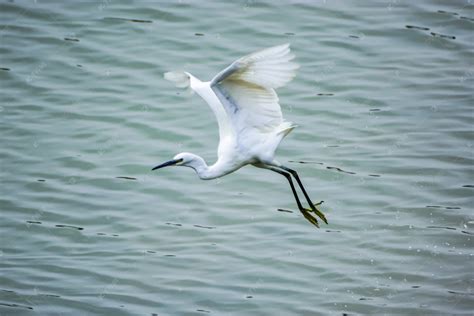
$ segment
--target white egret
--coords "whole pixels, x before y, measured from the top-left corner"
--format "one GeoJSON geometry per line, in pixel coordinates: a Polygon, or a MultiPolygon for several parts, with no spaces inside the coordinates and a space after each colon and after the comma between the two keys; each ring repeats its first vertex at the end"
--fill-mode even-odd
{"type": "Polygon", "coordinates": [[[185,152],[177,154],[173,159],[156,166],[152,170],[174,165],[193,168],[201,179],[206,180],[224,176],[248,164],[273,171],[285,176],[289,183],[299,209],[307,220],[319,228],[318,220],[312,213],[318,216],[327,224],[324,214],[315,207],[321,203],[314,204],[309,197],[296,171],[285,166],[274,159],[275,151],[284,137],[294,129],[296,125],[283,119],[278,97],[274,89],[281,87],[293,79],[298,65],[291,61],[295,56],[290,52],[289,43],[265,49],[240,58],[219,73],[210,81],[205,82],[201,81],[187,72],[169,72],[164,74],[164,78],[175,83],[177,87],[184,88],[189,87],[202,97],[209,105],[217,118],[219,132],[218,159],[213,165],[208,166],[203,158],[194,154],[185,152]],[[311,208],[305,208],[301,203],[292,180],[293,175],[311,208]]]}

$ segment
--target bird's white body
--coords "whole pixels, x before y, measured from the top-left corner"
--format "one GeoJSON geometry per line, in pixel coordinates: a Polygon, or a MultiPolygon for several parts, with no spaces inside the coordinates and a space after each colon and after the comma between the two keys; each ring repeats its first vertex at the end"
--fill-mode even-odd
{"type": "Polygon", "coordinates": [[[191,76],[190,86],[194,91],[206,101],[213,111],[217,119],[220,133],[220,139],[217,152],[219,157],[214,164],[206,168],[201,167],[195,169],[199,177],[206,180],[216,178],[232,172],[248,164],[253,164],[261,162],[273,164],[275,152],[280,142],[286,134],[284,130],[295,127],[286,121],[275,129],[269,129],[265,130],[254,128],[242,129],[238,131],[234,130],[228,121],[227,114],[221,102],[211,87],[211,81],[205,82],[191,76]]]}
{"type": "Polygon", "coordinates": [[[298,66],[290,61],[295,57],[290,52],[289,45],[285,44],[266,49],[241,58],[234,62],[211,80],[206,82],[201,80],[186,72],[184,74],[173,72],[165,74],[165,78],[174,82],[180,87],[188,86],[206,101],[214,113],[218,122],[220,139],[218,149],[218,158],[214,165],[207,166],[202,159],[191,159],[190,163],[181,164],[194,168],[201,179],[213,179],[230,173],[247,164],[278,164],[274,159],[275,152],[282,139],[296,126],[290,122],[283,120],[280,106],[278,102],[278,97],[274,90],[292,79],[298,66]]]}
{"type": "Polygon", "coordinates": [[[221,177],[249,164],[274,171],[285,176],[288,180],[300,211],[313,224],[319,227],[316,219],[309,213],[313,212],[327,223],[324,216],[311,201],[295,171],[282,165],[274,159],[276,149],[282,140],[296,125],[283,119],[278,97],[274,89],[282,87],[294,77],[298,65],[290,61],[295,57],[290,52],[289,43],[262,50],[238,59],[229,66],[220,72],[210,81],[205,82],[198,79],[186,72],[169,72],[164,75],[166,79],[174,82],[177,86],[182,88],[189,87],[205,100],[215,114],[219,128],[219,134],[218,157],[216,162],[209,167],[201,157],[191,153],[179,153],[173,159],[153,168],[153,170],[172,165],[185,166],[194,169],[200,178],[206,180],[221,177]],[[290,176],[295,178],[309,204],[311,209],[307,209],[302,206],[290,176]]]}

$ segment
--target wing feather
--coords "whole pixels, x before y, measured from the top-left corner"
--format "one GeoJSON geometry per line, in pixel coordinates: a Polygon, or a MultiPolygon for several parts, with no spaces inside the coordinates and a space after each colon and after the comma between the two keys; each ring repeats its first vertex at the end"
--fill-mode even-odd
{"type": "Polygon", "coordinates": [[[283,120],[279,99],[274,89],[284,85],[293,79],[298,65],[291,61],[295,56],[290,52],[289,43],[262,50],[240,58],[218,74],[211,82],[211,86],[220,100],[235,128],[237,133],[250,128],[263,133],[275,131],[280,132],[295,126],[283,120]]]}
{"type": "Polygon", "coordinates": [[[278,104],[278,97],[273,89],[266,89],[251,83],[239,80],[229,80],[223,81],[220,85],[221,90],[234,107],[232,113],[239,128],[252,128],[259,129],[263,131],[275,125],[280,125],[282,116],[280,107],[274,105],[278,104]]]}
{"type": "Polygon", "coordinates": [[[172,72],[167,72],[164,74],[164,78],[169,81],[173,82],[178,88],[186,88],[190,86],[190,81],[189,76],[185,73],[181,71],[170,71],[172,72]]]}
{"type": "Polygon", "coordinates": [[[297,64],[290,61],[295,57],[290,52],[289,43],[265,49],[243,57],[237,60],[236,62],[239,67],[239,69],[229,76],[228,79],[238,79],[259,85],[263,87],[276,89],[283,86],[287,83],[292,80],[295,75],[298,68],[297,64]]]}

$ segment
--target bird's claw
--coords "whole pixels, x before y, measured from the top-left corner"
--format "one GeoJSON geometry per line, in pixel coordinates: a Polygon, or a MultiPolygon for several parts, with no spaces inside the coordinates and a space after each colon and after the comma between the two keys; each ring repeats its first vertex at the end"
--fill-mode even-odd
{"type": "Polygon", "coordinates": [[[313,211],[311,209],[301,208],[300,210],[304,217],[311,223],[318,228],[320,227],[318,221],[314,216],[309,213],[313,211]]]}
{"type": "Polygon", "coordinates": [[[311,212],[315,214],[322,220],[327,224],[328,224],[328,222],[325,216],[322,212],[317,209],[317,206],[321,205],[324,201],[320,201],[320,202],[313,205],[311,205],[311,209],[304,208],[300,209],[300,210],[305,218],[314,225],[319,228],[320,227],[317,218],[311,214],[310,215],[311,212]]]}
{"type": "Polygon", "coordinates": [[[327,224],[328,224],[328,222],[325,216],[322,212],[318,210],[316,206],[322,205],[323,201],[320,202],[315,204],[311,207],[312,211],[313,212],[321,219],[327,224]]]}

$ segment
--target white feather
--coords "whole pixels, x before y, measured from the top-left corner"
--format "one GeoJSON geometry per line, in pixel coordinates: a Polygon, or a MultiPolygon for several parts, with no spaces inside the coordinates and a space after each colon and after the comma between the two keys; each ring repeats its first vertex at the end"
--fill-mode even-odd
{"type": "Polygon", "coordinates": [[[230,97],[230,101],[238,107],[238,110],[229,111],[236,129],[241,130],[248,128],[258,129],[262,132],[270,132],[281,124],[282,120],[282,116],[281,109],[278,103],[278,97],[273,89],[267,89],[251,83],[240,80],[232,80],[228,79],[223,81],[220,86],[224,94],[230,97]]]}
{"type": "Polygon", "coordinates": [[[242,130],[251,128],[260,133],[282,133],[283,136],[287,135],[296,125],[283,119],[278,97],[274,89],[282,86],[288,82],[295,76],[295,72],[298,67],[296,63],[290,61],[295,57],[290,52],[289,44],[284,44],[259,51],[241,58],[234,62],[229,68],[238,67],[235,71],[217,84],[215,87],[225,96],[228,101],[222,100],[222,103],[229,103],[230,105],[223,104],[231,121],[232,121],[237,134],[242,130]],[[237,110],[232,108],[232,104],[236,106],[237,110]]]}
{"type": "MultiPolygon", "coordinates": [[[[262,139],[275,135],[278,140],[267,150],[274,151],[283,137],[287,135],[296,125],[283,119],[278,96],[274,89],[283,86],[293,78],[298,65],[290,61],[295,57],[290,51],[289,44],[283,44],[258,51],[240,58],[215,76],[211,82],[203,82],[188,73],[176,71],[164,73],[164,78],[182,88],[189,87],[200,95],[209,105],[213,111],[218,122],[220,142],[218,152],[224,152],[224,145],[235,144],[240,142],[236,139],[262,139]]],[[[253,146],[251,143],[247,147],[253,146]]]]}
{"type": "Polygon", "coordinates": [[[185,73],[181,71],[170,71],[172,72],[167,72],[164,74],[164,78],[169,81],[173,82],[178,88],[185,88],[189,87],[190,83],[190,79],[188,75],[185,73]]]}
{"type": "Polygon", "coordinates": [[[295,57],[290,52],[289,44],[285,44],[276,46],[259,51],[243,57],[237,60],[236,63],[240,69],[233,74],[227,79],[238,79],[259,85],[263,87],[276,89],[284,85],[293,79],[299,66],[295,63],[290,61],[295,57]]]}

